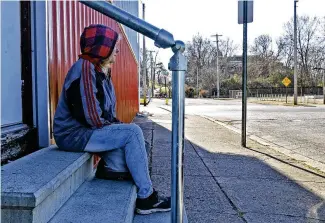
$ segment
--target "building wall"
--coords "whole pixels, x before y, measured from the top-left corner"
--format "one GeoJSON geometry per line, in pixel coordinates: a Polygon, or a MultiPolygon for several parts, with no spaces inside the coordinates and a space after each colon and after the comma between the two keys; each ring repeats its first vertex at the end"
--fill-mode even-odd
{"type": "Polygon", "coordinates": [[[33,151],[37,148],[36,137],[36,130],[33,125],[33,116],[32,109],[26,109],[32,107],[32,83],[30,60],[31,62],[31,42],[29,37],[30,31],[28,27],[30,21],[29,18],[30,7],[29,2],[11,1],[0,1],[1,15],[1,103],[1,165],[14,160],[33,151]]]}
{"type": "MultiPolygon", "coordinates": [[[[140,17],[139,5],[139,1],[137,0],[114,0],[113,3],[116,6],[124,10],[137,17],[140,17]]],[[[138,62],[139,62],[140,58],[140,48],[139,37],[140,35],[135,31],[123,25],[123,27],[125,30],[128,38],[138,62]]]]}
{"type": "Polygon", "coordinates": [[[22,122],[22,108],[21,85],[21,52],[20,48],[21,44],[20,23],[20,1],[1,1],[1,71],[1,126],[5,125],[22,122]]]}
{"type": "Polygon", "coordinates": [[[117,61],[112,68],[112,79],[115,86],[117,99],[117,114],[118,118],[125,122],[130,122],[139,110],[138,95],[138,66],[136,58],[132,51],[127,37],[119,23],[103,15],[76,1],[49,1],[47,6],[48,12],[48,36],[49,42],[48,47],[49,61],[50,93],[50,106],[51,120],[53,120],[54,113],[56,108],[59,96],[61,92],[65,77],[70,67],[78,58],[80,51],[79,43],[81,34],[84,28],[89,25],[98,23],[106,25],[111,27],[122,35],[122,40],[120,43],[120,52],[117,57],[117,61]]]}

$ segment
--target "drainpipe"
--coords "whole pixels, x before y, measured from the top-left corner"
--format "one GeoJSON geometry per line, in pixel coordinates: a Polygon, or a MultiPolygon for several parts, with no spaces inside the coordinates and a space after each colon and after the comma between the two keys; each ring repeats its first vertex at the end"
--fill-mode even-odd
{"type": "Polygon", "coordinates": [[[184,138],[184,124],[185,102],[185,93],[184,89],[185,79],[185,73],[187,69],[187,61],[184,55],[185,45],[182,41],[175,41],[172,34],[163,29],[160,29],[145,21],[124,11],[117,7],[105,1],[80,1],[80,2],[97,11],[138,32],[155,41],[155,46],[162,48],[172,48],[174,54],[170,60],[168,67],[172,71],[173,79],[172,127],[172,184],[171,188],[172,202],[171,223],[181,223],[186,221],[183,217],[183,212],[184,208],[183,201],[183,183],[184,179],[183,170],[184,138]]]}

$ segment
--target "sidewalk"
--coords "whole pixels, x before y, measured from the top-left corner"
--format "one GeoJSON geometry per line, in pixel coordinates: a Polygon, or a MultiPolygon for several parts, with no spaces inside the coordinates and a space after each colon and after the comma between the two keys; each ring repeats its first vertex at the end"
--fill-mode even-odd
{"type": "MultiPolygon", "coordinates": [[[[185,134],[187,139],[185,143],[184,174],[185,173],[184,198],[189,222],[229,222],[233,223],[240,222],[293,222],[314,222],[325,222],[325,177],[320,173],[309,170],[296,161],[267,147],[262,146],[252,141],[248,142],[250,149],[240,148],[240,136],[232,131],[206,119],[196,116],[186,116],[185,125],[185,134]]],[[[152,159],[151,167],[154,186],[166,195],[170,195],[171,127],[171,114],[167,111],[150,105],[144,109],[155,115],[149,118],[153,121],[153,135],[151,155],[152,159]]]]}

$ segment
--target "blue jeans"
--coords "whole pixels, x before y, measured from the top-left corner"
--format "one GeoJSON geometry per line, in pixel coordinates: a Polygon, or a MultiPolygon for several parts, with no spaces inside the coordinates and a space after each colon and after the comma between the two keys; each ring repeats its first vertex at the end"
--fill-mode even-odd
{"type": "Polygon", "coordinates": [[[140,127],[134,124],[111,124],[113,125],[106,126],[101,129],[98,129],[94,131],[85,148],[85,151],[93,153],[99,153],[108,165],[112,161],[116,161],[114,165],[111,165],[111,170],[114,171],[125,172],[129,170],[138,189],[138,198],[147,198],[152,194],[153,190],[152,183],[149,174],[147,152],[146,152],[144,136],[140,127]],[[126,166],[123,162],[125,158],[126,166]]]}

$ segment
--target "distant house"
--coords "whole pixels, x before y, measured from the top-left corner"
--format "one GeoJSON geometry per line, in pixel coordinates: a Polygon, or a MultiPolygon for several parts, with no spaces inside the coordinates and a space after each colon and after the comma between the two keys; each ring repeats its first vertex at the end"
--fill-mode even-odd
{"type": "MultiPolygon", "coordinates": [[[[139,108],[139,75],[139,60],[140,56],[139,35],[130,29],[76,1],[1,1],[1,121],[2,163],[51,144],[55,143],[52,136],[52,121],[65,76],[71,65],[78,59],[79,49],[79,37],[84,27],[96,23],[108,25],[120,33],[122,37],[120,53],[118,57],[119,62],[113,67],[112,78],[115,84],[118,102],[117,107],[118,117],[126,122],[132,121],[139,108]]],[[[140,14],[140,2],[136,0],[120,0],[112,3],[136,16],[140,14]]]]}

